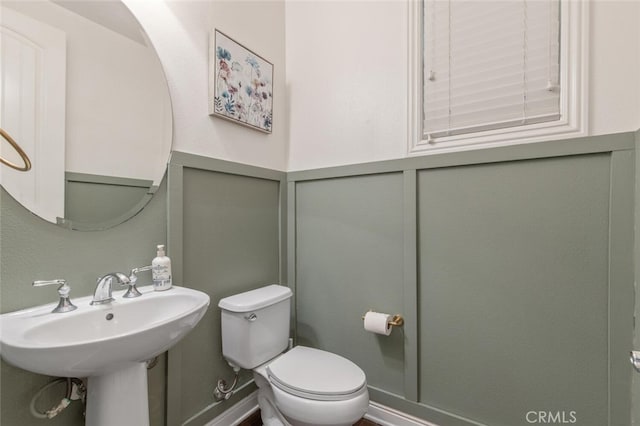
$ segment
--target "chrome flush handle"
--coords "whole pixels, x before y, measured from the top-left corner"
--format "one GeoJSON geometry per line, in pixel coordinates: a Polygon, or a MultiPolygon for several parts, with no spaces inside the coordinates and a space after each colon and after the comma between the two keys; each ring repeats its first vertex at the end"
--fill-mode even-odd
{"type": "Polygon", "coordinates": [[[251,313],[251,314],[244,316],[244,320],[245,319],[250,322],[253,322],[257,320],[257,315],[255,313],[251,313]]]}

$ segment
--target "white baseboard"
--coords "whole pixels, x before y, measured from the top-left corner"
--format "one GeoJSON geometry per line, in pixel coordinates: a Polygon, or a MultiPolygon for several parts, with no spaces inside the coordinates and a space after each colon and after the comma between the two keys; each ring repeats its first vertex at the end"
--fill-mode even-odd
{"type": "Polygon", "coordinates": [[[236,426],[255,412],[258,408],[257,390],[255,391],[237,403],[207,424],[204,426],[236,426]]]}
{"type": "MultiPolygon", "coordinates": [[[[382,426],[438,426],[434,424],[399,411],[375,402],[370,402],[368,410],[364,417],[382,426]]],[[[236,426],[255,412],[258,408],[257,395],[257,391],[255,391],[204,426],[236,426]]]]}
{"type": "Polygon", "coordinates": [[[437,425],[399,411],[394,409],[372,401],[370,401],[368,410],[364,417],[368,420],[372,421],[382,426],[437,426],[437,425]]]}

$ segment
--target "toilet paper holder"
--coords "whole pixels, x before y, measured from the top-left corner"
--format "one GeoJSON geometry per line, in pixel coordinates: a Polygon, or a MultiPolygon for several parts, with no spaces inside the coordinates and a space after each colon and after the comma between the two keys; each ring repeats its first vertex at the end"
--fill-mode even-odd
{"type": "MultiPolygon", "coordinates": [[[[392,326],[396,327],[400,327],[404,325],[404,319],[402,315],[400,314],[395,314],[389,322],[389,325],[392,326]]],[[[362,320],[364,320],[366,316],[362,315],[362,320]]],[[[374,312],[373,310],[369,310],[369,312],[374,312]]]]}

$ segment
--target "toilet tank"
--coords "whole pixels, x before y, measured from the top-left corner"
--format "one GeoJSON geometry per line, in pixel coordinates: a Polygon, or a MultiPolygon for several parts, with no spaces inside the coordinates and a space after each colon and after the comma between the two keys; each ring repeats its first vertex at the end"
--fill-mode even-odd
{"type": "Polygon", "coordinates": [[[218,305],[221,309],[222,348],[224,357],[230,364],[246,369],[252,369],[275,357],[287,348],[289,336],[290,302],[292,291],[287,287],[274,284],[221,299],[218,305]]]}

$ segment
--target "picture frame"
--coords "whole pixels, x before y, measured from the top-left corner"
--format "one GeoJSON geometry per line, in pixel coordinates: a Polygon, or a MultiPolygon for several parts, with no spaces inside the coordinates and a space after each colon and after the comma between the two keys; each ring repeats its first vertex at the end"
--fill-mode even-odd
{"type": "Polygon", "coordinates": [[[267,133],[272,133],[273,119],[273,64],[217,29],[212,29],[210,36],[209,59],[209,115],[225,119],[267,133]]]}

